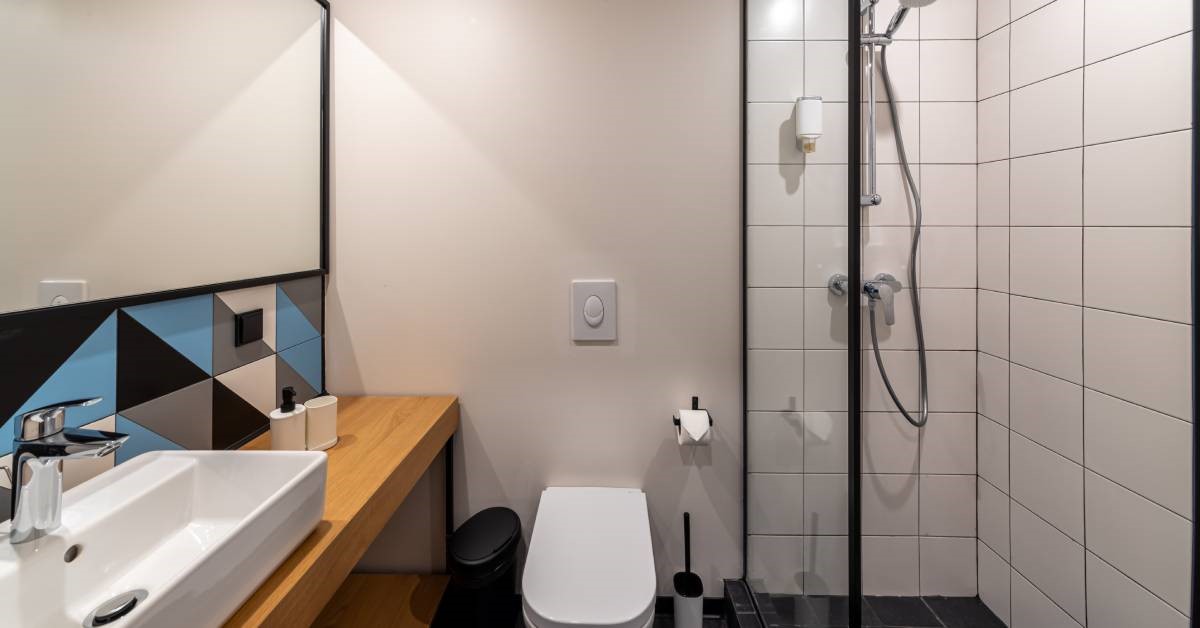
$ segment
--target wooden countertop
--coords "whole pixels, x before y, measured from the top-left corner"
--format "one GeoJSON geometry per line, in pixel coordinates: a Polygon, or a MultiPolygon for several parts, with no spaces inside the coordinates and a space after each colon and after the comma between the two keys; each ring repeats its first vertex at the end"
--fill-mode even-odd
{"type": "MultiPolygon", "coordinates": [[[[224,625],[228,627],[253,626],[309,626],[318,616],[367,549],[456,430],[459,422],[459,408],[456,396],[431,397],[376,397],[340,398],[338,418],[339,443],[328,451],[325,513],[317,527],[224,625]]],[[[270,434],[264,434],[242,448],[253,450],[270,449],[270,434]]]]}

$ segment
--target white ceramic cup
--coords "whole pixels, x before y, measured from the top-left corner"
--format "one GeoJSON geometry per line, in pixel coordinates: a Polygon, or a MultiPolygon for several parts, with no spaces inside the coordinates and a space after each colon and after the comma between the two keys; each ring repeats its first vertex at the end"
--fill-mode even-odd
{"type": "Polygon", "coordinates": [[[306,441],[307,449],[311,451],[327,450],[338,442],[337,431],[337,413],[338,401],[337,397],[329,395],[313,398],[304,404],[307,408],[306,417],[307,422],[306,441]]]}

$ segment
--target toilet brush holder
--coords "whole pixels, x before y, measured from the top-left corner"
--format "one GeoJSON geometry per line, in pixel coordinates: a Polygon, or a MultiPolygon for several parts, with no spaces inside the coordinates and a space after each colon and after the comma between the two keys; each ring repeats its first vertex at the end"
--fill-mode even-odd
{"type": "Polygon", "coordinates": [[[703,583],[701,578],[691,570],[690,513],[684,512],[685,571],[675,573],[673,580],[674,624],[675,628],[701,628],[703,621],[703,583]]]}

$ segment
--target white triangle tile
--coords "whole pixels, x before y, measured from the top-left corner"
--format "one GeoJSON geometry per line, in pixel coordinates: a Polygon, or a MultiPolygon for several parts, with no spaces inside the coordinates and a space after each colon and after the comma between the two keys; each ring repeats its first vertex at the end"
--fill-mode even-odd
{"type": "Polygon", "coordinates": [[[275,365],[275,356],[272,355],[219,375],[216,379],[265,415],[269,414],[275,407],[276,370],[275,365]]]}
{"type": "Polygon", "coordinates": [[[259,309],[263,309],[263,341],[273,350],[275,349],[276,335],[276,284],[263,285],[215,294],[226,306],[236,314],[259,309]]]}

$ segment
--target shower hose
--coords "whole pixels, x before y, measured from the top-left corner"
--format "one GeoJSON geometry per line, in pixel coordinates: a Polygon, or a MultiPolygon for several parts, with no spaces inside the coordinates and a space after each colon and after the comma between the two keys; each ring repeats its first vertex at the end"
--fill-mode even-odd
{"type": "Polygon", "coordinates": [[[918,255],[923,217],[921,196],[913,177],[900,126],[893,87],[887,67],[887,46],[882,46],[879,60],[883,86],[887,96],[889,113],[892,119],[896,146],[905,179],[913,197],[915,212],[908,268],[910,293],[918,354],[918,385],[919,393],[916,417],[902,404],[889,378],[881,356],[877,332],[875,306],[868,307],[871,337],[876,364],[887,392],[905,419],[919,429],[927,423],[929,411],[928,404],[928,385],[926,351],[919,296],[918,273],[918,255]]]}

